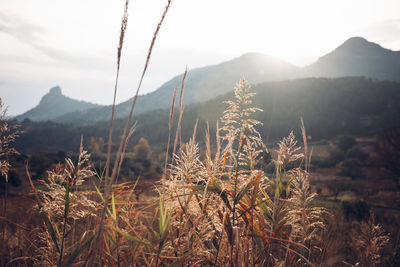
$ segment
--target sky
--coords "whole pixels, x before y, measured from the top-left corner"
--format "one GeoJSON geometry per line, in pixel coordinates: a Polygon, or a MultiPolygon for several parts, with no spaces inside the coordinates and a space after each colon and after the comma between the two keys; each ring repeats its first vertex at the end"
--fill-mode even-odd
{"type": "MultiPolygon", "coordinates": [[[[190,69],[218,63],[229,60],[247,52],[258,52],[279,58],[298,66],[304,66],[312,63],[341,44],[350,37],[361,36],[388,49],[400,50],[400,0],[246,0],[174,0],[156,41],[147,75],[144,80],[141,94],[149,93],[173,77],[183,72],[186,66],[190,69]]],[[[17,115],[37,105],[42,97],[52,87],[58,85],[62,88],[63,94],[73,98],[100,104],[111,104],[112,100],[116,70],[116,57],[121,21],[125,0],[1,0],[0,9],[0,96],[8,107],[9,115],[17,115]]],[[[133,96],[146,58],[146,53],[156,26],[168,0],[131,0],[129,4],[129,16],[121,63],[120,84],[116,102],[122,102],[133,96]]]]}

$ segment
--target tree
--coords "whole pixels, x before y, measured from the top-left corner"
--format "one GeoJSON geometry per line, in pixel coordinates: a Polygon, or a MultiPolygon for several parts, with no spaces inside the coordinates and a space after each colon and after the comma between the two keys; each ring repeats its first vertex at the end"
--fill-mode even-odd
{"type": "Polygon", "coordinates": [[[340,175],[348,176],[352,178],[356,178],[362,176],[361,163],[358,159],[353,158],[349,158],[347,159],[346,159],[337,164],[336,166],[339,170],[340,175]]]}
{"type": "Polygon", "coordinates": [[[337,144],[340,149],[345,152],[356,145],[357,143],[353,137],[345,135],[346,136],[341,136],[338,141],[338,144],[337,144]]]}
{"type": "Polygon", "coordinates": [[[95,153],[99,154],[99,153],[103,152],[103,151],[105,144],[104,140],[101,136],[97,141],[95,137],[91,137],[90,140],[89,150],[91,153],[95,153]]]}
{"type": "Polygon", "coordinates": [[[95,137],[91,137],[90,140],[89,151],[92,153],[100,153],[100,148],[98,143],[96,142],[95,137]]]}
{"type": "Polygon", "coordinates": [[[148,141],[143,137],[142,136],[139,140],[138,144],[134,146],[134,152],[137,159],[146,160],[150,159],[151,153],[152,153],[148,141]]]}
{"type": "Polygon", "coordinates": [[[329,154],[329,161],[330,165],[335,165],[345,159],[345,153],[338,147],[334,145],[332,144],[334,143],[330,143],[329,154]]]}
{"type": "Polygon", "coordinates": [[[360,160],[365,166],[366,161],[369,159],[369,155],[363,150],[360,147],[356,146],[351,148],[346,152],[346,158],[352,158],[360,160]]]}

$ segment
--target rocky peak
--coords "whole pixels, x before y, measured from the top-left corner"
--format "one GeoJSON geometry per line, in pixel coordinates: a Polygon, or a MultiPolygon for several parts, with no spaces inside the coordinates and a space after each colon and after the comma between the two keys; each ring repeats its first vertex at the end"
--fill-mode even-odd
{"type": "Polygon", "coordinates": [[[49,92],[49,94],[54,95],[62,95],[62,91],[60,87],[61,86],[54,86],[56,87],[51,88],[49,92]]]}

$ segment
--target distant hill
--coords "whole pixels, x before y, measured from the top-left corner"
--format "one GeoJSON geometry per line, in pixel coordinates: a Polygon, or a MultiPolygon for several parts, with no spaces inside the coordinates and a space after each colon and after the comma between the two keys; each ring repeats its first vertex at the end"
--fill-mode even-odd
{"type": "MultiPolygon", "coordinates": [[[[246,77],[252,84],[256,84],[271,81],[277,81],[297,78],[316,77],[329,77],[362,76],[383,80],[400,81],[400,51],[394,51],[383,48],[379,45],[368,41],[360,37],[354,37],[349,39],[333,51],[322,57],[316,62],[306,67],[300,68],[275,58],[257,53],[248,53],[229,61],[218,64],[195,69],[189,71],[187,77],[184,98],[184,103],[187,104],[203,102],[232,91],[235,84],[241,77],[246,77]]],[[[28,117],[37,120],[53,119],[58,122],[73,123],[82,125],[95,123],[101,121],[110,120],[111,106],[91,106],[82,105],[82,108],[71,108],[69,104],[60,104],[60,108],[55,112],[44,108],[28,111],[17,119],[28,117]]],[[[180,87],[183,73],[168,81],[159,88],[153,92],[139,97],[135,109],[135,114],[139,114],[157,109],[161,109],[170,107],[172,94],[175,87],[180,87]]],[[[116,106],[116,118],[122,118],[128,115],[132,100],[131,99],[116,106]]]]}
{"type": "MultiPolygon", "coordinates": [[[[400,82],[380,81],[362,77],[344,77],[342,78],[309,78],[286,81],[261,83],[253,86],[252,91],[257,94],[253,100],[253,106],[261,108],[263,112],[256,113],[256,119],[262,122],[263,126],[259,127],[262,138],[267,142],[275,143],[294,130],[300,138],[300,118],[303,116],[308,135],[312,136],[312,140],[330,139],[340,135],[373,136],[385,129],[392,127],[400,122],[400,82]]],[[[203,141],[205,122],[209,122],[211,127],[215,126],[217,121],[228,106],[222,102],[233,98],[233,91],[209,101],[186,106],[183,118],[182,131],[185,140],[191,137],[194,124],[197,119],[199,120],[198,141],[203,141]]],[[[145,136],[152,145],[165,144],[168,128],[168,111],[154,111],[137,116],[138,125],[135,136],[145,136]]]]}
{"type": "Polygon", "coordinates": [[[53,120],[62,115],[71,112],[75,111],[79,111],[101,107],[98,105],[82,101],[75,100],[63,95],[60,87],[57,86],[50,89],[49,93],[43,96],[39,104],[35,107],[20,115],[14,118],[21,121],[27,118],[33,121],[40,121],[53,120]]]}
{"type": "MultiPolygon", "coordinates": [[[[252,90],[256,95],[253,102],[255,106],[265,110],[256,114],[256,118],[264,124],[259,129],[262,137],[266,142],[275,144],[293,129],[300,139],[300,117],[304,118],[307,134],[312,136],[312,140],[330,139],[340,135],[373,136],[384,130],[400,123],[400,83],[396,82],[374,80],[362,77],[346,77],[344,78],[310,78],[287,81],[262,83],[254,86],[252,90]]],[[[34,151],[42,149],[72,151],[76,151],[79,144],[80,136],[84,135],[86,147],[91,137],[102,138],[106,141],[109,123],[105,121],[92,125],[85,126],[69,125],[51,122],[28,122],[22,123],[22,129],[27,131],[16,140],[16,148],[22,152],[34,151]]],[[[209,121],[211,130],[214,134],[217,119],[221,116],[226,107],[223,101],[234,98],[231,92],[208,101],[187,105],[183,116],[182,127],[183,140],[187,140],[191,137],[195,121],[199,120],[197,138],[201,143],[204,139],[205,122],[209,121]]],[[[138,121],[137,127],[132,139],[134,143],[142,136],[146,138],[152,146],[159,147],[165,149],[168,133],[168,119],[169,113],[167,109],[159,109],[135,116],[134,120],[138,121]]],[[[118,142],[118,138],[121,134],[124,126],[124,119],[115,120],[114,142],[118,142]]],[[[176,127],[177,118],[175,118],[173,129],[176,127]]],[[[128,149],[133,149],[131,144],[128,149]]],[[[212,134],[211,139],[216,135],[212,134]]]]}
{"type": "Polygon", "coordinates": [[[318,59],[318,61],[309,66],[302,69],[300,76],[307,77],[331,77],[354,76],[361,76],[370,77],[382,80],[389,80],[400,81],[400,51],[394,51],[384,48],[377,44],[360,37],[354,37],[349,39],[333,51],[318,59]]]}
{"type": "MultiPolygon", "coordinates": [[[[187,75],[184,97],[184,103],[187,104],[205,101],[230,91],[241,77],[245,77],[253,83],[286,79],[293,76],[298,72],[298,68],[288,63],[272,57],[257,53],[248,53],[229,61],[218,64],[190,70],[187,75]]],[[[162,108],[167,108],[171,105],[171,100],[174,88],[180,86],[183,74],[173,78],[161,86],[160,88],[153,92],[139,97],[135,109],[136,114],[162,108]]],[[[71,113],[57,118],[58,122],[71,122],[83,124],[106,120],[109,120],[111,112],[111,106],[94,109],[71,113]]],[[[128,115],[132,99],[120,104],[116,107],[116,117],[120,118],[128,115]]]]}

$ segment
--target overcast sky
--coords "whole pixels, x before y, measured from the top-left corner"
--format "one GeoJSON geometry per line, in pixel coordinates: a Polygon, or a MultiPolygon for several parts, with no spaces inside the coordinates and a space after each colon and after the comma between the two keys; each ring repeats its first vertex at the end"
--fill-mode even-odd
{"type": "MultiPolygon", "coordinates": [[[[156,89],[169,79],[183,71],[185,67],[194,68],[229,60],[247,52],[259,52],[277,57],[299,66],[310,64],[335,48],[352,36],[361,36],[392,50],[400,50],[400,0],[273,0],[175,0],[162,28],[155,46],[148,73],[144,81],[142,94],[156,89]]],[[[36,106],[43,95],[53,86],[60,85],[65,95],[77,99],[102,104],[111,104],[121,17],[125,0],[1,0],[0,9],[0,95],[9,107],[9,114],[16,115],[36,106]]],[[[122,102],[133,96],[136,86],[155,27],[165,6],[167,0],[131,0],[129,7],[129,19],[122,61],[118,102],[122,102]]]]}

